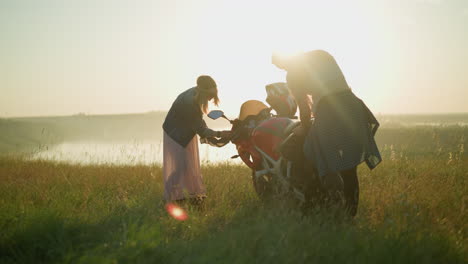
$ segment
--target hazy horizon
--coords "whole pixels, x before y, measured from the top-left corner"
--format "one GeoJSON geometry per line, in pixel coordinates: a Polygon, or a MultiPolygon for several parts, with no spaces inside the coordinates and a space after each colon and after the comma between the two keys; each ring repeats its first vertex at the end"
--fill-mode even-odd
{"type": "MultiPolygon", "coordinates": [[[[136,112],[118,113],[120,112],[114,113],[81,113],[83,112],[73,114],[51,115],[35,115],[13,116],[0,116],[0,118],[9,119],[19,119],[26,118],[24,119],[33,118],[45,118],[64,117],[95,116],[115,116],[136,115],[140,115],[156,113],[163,113],[163,114],[167,113],[169,109],[165,110],[152,110],[144,112],[136,112]]],[[[397,113],[383,113],[377,112],[373,113],[377,116],[409,116],[413,115],[420,116],[428,116],[433,115],[437,116],[442,115],[468,115],[468,111],[464,112],[419,112],[397,113]]],[[[238,117],[234,114],[233,116],[228,116],[228,118],[234,118],[238,117]]]]}
{"type": "Polygon", "coordinates": [[[219,85],[221,103],[219,107],[229,116],[236,116],[241,103],[249,99],[265,100],[265,84],[284,80],[285,73],[271,64],[271,54],[275,51],[286,52],[317,49],[326,49],[336,58],[353,90],[375,114],[444,114],[468,112],[468,35],[465,30],[468,23],[468,2],[460,0],[405,0],[315,1],[226,1],[202,0],[194,2],[186,0],[128,1],[114,0],[87,1],[25,0],[5,0],[0,3],[0,29],[2,33],[0,71],[0,117],[66,116],[84,113],[88,115],[133,114],[155,111],[167,111],[178,94],[194,85],[197,75],[206,74],[212,75],[219,85]]]}

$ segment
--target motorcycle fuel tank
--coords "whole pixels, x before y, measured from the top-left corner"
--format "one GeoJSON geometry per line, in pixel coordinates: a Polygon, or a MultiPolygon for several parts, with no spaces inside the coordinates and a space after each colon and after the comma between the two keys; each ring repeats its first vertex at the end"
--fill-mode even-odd
{"type": "Polygon", "coordinates": [[[252,140],[255,146],[256,146],[276,161],[280,158],[279,147],[283,140],[287,137],[289,133],[286,133],[287,128],[292,124],[298,122],[288,118],[272,118],[262,122],[256,127],[252,133],[252,140]]]}

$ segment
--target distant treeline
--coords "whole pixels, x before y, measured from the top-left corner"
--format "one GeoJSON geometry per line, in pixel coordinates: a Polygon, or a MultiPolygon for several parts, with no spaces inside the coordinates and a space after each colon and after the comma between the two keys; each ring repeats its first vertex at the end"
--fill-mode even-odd
{"type": "Polygon", "coordinates": [[[382,126],[398,126],[405,125],[403,126],[424,125],[454,125],[459,124],[467,126],[468,124],[468,113],[453,113],[449,114],[394,114],[378,115],[376,116],[382,126]]]}
{"type": "MultiPolygon", "coordinates": [[[[126,142],[131,141],[157,141],[161,140],[163,135],[162,124],[166,116],[167,112],[148,112],[150,113],[132,114],[108,115],[87,115],[81,114],[70,116],[48,117],[34,117],[18,118],[0,119],[0,153],[6,153],[38,150],[44,146],[50,146],[61,142],[80,141],[101,142],[106,141],[115,142],[122,141],[126,142]]],[[[211,120],[207,120],[210,127],[226,127],[227,122],[219,120],[215,122],[211,120]]]]}
{"type": "Polygon", "coordinates": [[[46,129],[50,129],[50,132],[57,141],[77,141],[81,140],[90,141],[110,141],[127,140],[131,139],[138,140],[159,138],[162,132],[160,128],[167,112],[149,112],[151,113],[137,114],[105,115],[80,115],[57,117],[46,117],[20,118],[14,119],[14,121],[31,124],[44,127],[46,129]]]}
{"type": "MultiPolygon", "coordinates": [[[[0,154],[16,152],[35,151],[63,142],[83,141],[90,142],[127,142],[131,141],[142,142],[158,142],[162,140],[163,131],[162,124],[167,112],[150,112],[139,114],[104,115],[80,115],[57,117],[37,117],[0,119],[0,154]]],[[[419,145],[412,150],[420,150],[426,153],[435,153],[439,147],[445,148],[449,146],[455,153],[459,149],[464,147],[468,138],[468,114],[449,114],[445,115],[381,115],[377,117],[381,124],[381,128],[377,134],[377,141],[382,149],[388,148],[403,151],[410,145],[419,145]],[[455,124],[462,124],[465,126],[459,126],[455,124]],[[420,127],[416,125],[428,125],[420,127]]],[[[224,120],[206,120],[209,127],[216,129],[229,129],[229,123],[224,120]]]]}
{"type": "Polygon", "coordinates": [[[0,154],[16,152],[29,151],[40,148],[43,145],[57,143],[56,135],[50,134],[53,130],[55,134],[57,130],[54,124],[50,123],[46,123],[23,121],[11,119],[0,119],[0,154]]]}

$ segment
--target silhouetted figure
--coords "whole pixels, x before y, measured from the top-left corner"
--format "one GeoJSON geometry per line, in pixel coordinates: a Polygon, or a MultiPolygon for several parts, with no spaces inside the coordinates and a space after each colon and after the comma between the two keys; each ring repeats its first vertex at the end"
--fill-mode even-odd
{"type": "Polygon", "coordinates": [[[341,70],[333,57],[327,52],[320,50],[315,50],[285,59],[273,57],[273,64],[287,71],[287,84],[299,106],[301,121],[301,126],[295,133],[300,134],[305,134],[304,151],[305,156],[317,174],[324,188],[331,191],[343,191],[348,212],[354,216],[357,211],[359,196],[359,184],[356,170],[358,165],[365,161],[370,169],[375,168],[381,161],[381,157],[375,141],[374,136],[379,126],[378,121],[364,103],[350,89],[341,70]],[[311,123],[310,118],[313,114],[315,120],[311,123]],[[309,98],[309,94],[312,98],[312,103],[309,98]]]}

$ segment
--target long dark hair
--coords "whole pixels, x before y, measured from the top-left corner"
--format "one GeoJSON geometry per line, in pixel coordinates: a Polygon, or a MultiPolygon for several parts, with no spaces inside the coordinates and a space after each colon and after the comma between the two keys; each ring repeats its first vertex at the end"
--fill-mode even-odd
{"type": "Polygon", "coordinates": [[[207,75],[202,75],[197,78],[197,89],[196,87],[197,92],[195,96],[195,102],[199,105],[202,112],[206,114],[208,110],[208,102],[212,99],[213,99],[213,103],[217,106],[218,106],[219,102],[217,86],[216,83],[213,78],[207,75]]]}

